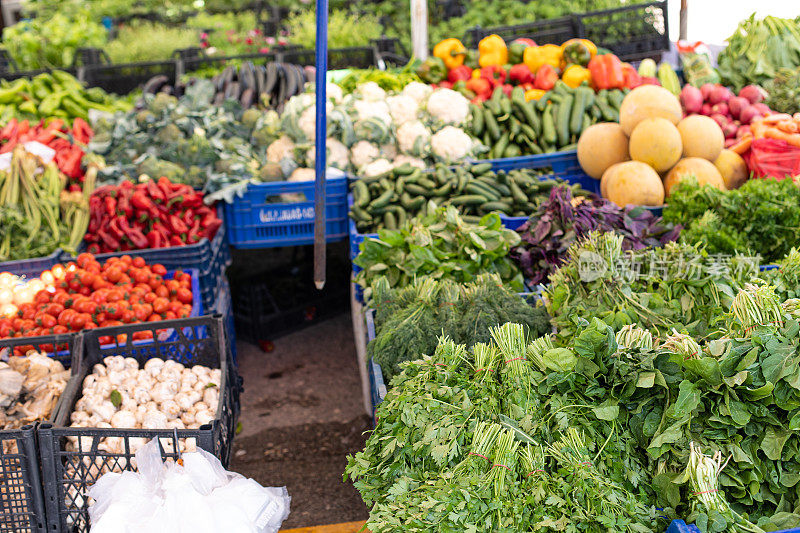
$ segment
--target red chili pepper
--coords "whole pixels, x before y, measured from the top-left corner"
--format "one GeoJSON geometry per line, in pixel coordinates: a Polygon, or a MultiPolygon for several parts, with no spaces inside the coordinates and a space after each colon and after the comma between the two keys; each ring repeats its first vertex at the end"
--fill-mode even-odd
{"type": "Polygon", "coordinates": [[[169,238],[169,242],[171,246],[181,246],[185,243],[176,235],[171,235],[169,238]]]}
{"type": "Polygon", "coordinates": [[[201,239],[202,235],[200,235],[200,227],[201,223],[200,219],[195,219],[191,226],[187,237],[187,241],[189,244],[193,244],[197,242],[201,239]]]}
{"type": "Polygon", "coordinates": [[[90,126],[81,118],[79,117],[74,119],[73,123],[72,134],[73,138],[79,143],[84,144],[88,143],[91,138],[93,137],[94,133],[90,126]]]}
{"type": "Polygon", "coordinates": [[[124,233],[124,234],[134,247],[138,249],[147,248],[149,243],[144,234],[138,229],[130,226],[126,218],[117,218],[120,227],[124,233]]]}
{"type": "Polygon", "coordinates": [[[203,198],[201,194],[192,191],[189,195],[183,195],[183,199],[181,203],[182,207],[187,208],[192,208],[199,207],[203,205],[203,198]]]}
{"type": "Polygon", "coordinates": [[[161,217],[154,203],[145,195],[140,191],[136,191],[131,197],[130,201],[134,208],[138,210],[140,214],[145,213],[156,219],[161,217]]]}
{"type": "Polygon", "coordinates": [[[168,223],[172,230],[176,234],[182,234],[187,232],[188,228],[184,222],[176,215],[170,215],[168,218],[168,223]]]}
{"type": "Polygon", "coordinates": [[[206,236],[211,241],[215,235],[222,224],[222,220],[216,218],[207,224],[203,223],[204,232],[206,236]]]}
{"type": "Polygon", "coordinates": [[[111,234],[113,236],[118,239],[122,239],[124,237],[124,233],[120,224],[123,219],[119,217],[116,217],[111,219],[108,223],[108,230],[111,234]]]}
{"type": "Polygon", "coordinates": [[[107,250],[112,251],[116,251],[120,249],[120,244],[118,240],[101,228],[97,233],[107,250]]]}
{"type": "Polygon", "coordinates": [[[57,166],[66,175],[71,178],[78,178],[83,175],[81,168],[81,161],[84,154],[78,147],[73,146],[69,151],[57,151],[55,158],[57,166]]]}
{"type": "Polygon", "coordinates": [[[4,139],[11,139],[15,137],[18,124],[17,119],[13,118],[0,130],[0,136],[4,139]]]}
{"type": "Polygon", "coordinates": [[[105,212],[108,217],[116,217],[116,200],[110,196],[106,196],[103,200],[104,200],[105,212]]]}
{"type": "Polygon", "coordinates": [[[154,202],[159,203],[163,203],[166,201],[166,197],[164,193],[158,185],[154,181],[148,180],[145,185],[147,193],[154,202]]]}
{"type": "Polygon", "coordinates": [[[187,209],[181,218],[184,223],[185,223],[187,227],[191,227],[195,218],[193,211],[191,209],[187,209]]]}
{"type": "Polygon", "coordinates": [[[162,248],[166,246],[165,242],[162,235],[156,230],[152,230],[146,234],[146,238],[148,242],[149,248],[162,248]]]}

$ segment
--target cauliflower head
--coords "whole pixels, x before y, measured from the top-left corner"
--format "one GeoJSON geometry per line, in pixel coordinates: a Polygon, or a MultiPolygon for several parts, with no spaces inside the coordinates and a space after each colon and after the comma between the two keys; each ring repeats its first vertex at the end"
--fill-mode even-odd
{"type": "Polygon", "coordinates": [[[344,95],[342,90],[340,86],[334,83],[326,83],[326,96],[328,100],[334,103],[340,103],[343,99],[344,95]]]}
{"type": "Polygon", "coordinates": [[[433,154],[438,158],[447,162],[456,162],[461,160],[470,155],[474,147],[473,139],[461,129],[451,126],[446,126],[432,136],[430,142],[433,154]]]}
{"type": "Polygon", "coordinates": [[[392,163],[393,167],[398,167],[403,165],[408,164],[414,167],[419,168],[424,170],[426,167],[425,162],[421,159],[411,156],[402,154],[397,156],[392,163]]]}
{"type": "MultiPolygon", "coordinates": [[[[336,139],[330,137],[326,139],[326,160],[327,166],[334,167],[343,170],[347,170],[349,163],[349,152],[346,146],[336,139]]],[[[316,147],[312,146],[306,153],[306,164],[312,168],[315,164],[315,151],[316,147]]]]}
{"type": "Polygon", "coordinates": [[[387,124],[391,124],[392,120],[388,104],[384,101],[353,100],[353,107],[356,116],[356,120],[364,120],[372,118],[377,118],[387,124]]]}
{"type": "Polygon", "coordinates": [[[288,136],[283,135],[267,147],[267,161],[277,163],[286,158],[293,159],[293,153],[295,148],[295,144],[288,136]]]}
{"type": "Polygon", "coordinates": [[[457,92],[450,89],[438,89],[433,91],[428,99],[426,107],[429,114],[436,120],[444,124],[461,125],[467,120],[470,111],[469,102],[464,96],[457,92]]]}
{"type": "Polygon", "coordinates": [[[351,149],[350,160],[353,166],[357,169],[364,167],[380,157],[381,153],[380,149],[374,144],[367,141],[363,140],[354,144],[351,149]]]}
{"type": "Polygon", "coordinates": [[[386,92],[375,82],[370,81],[362,84],[357,87],[356,91],[363,100],[372,101],[382,101],[386,99],[386,92]]]}
{"type": "Polygon", "coordinates": [[[431,132],[422,122],[418,121],[404,123],[397,131],[397,138],[399,147],[402,152],[412,155],[420,156],[425,153],[427,145],[431,138],[431,132]]]}
{"type": "Polygon", "coordinates": [[[403,88],[401,94],[412,98],[419,104],[423,103],[433,91],[432,87],[424,83],[418,82],[411,82],[403,88]]]}
{"type": "Polygon", "coordinates": [[[387,98],[387,102],[391,116],[394,122],[395,126],[399,126],[403,124],[417,119],[419,108],[418,102],[410,96],[401,94],[387,98]]]}
{"type": "Polygon", "coordinates": [[[365,166],[362,170],[363,177],[371,177],[376,176],[387,173],[393,170],[393,165],[386,159],[382,158],[374,161],[365,166]]]}

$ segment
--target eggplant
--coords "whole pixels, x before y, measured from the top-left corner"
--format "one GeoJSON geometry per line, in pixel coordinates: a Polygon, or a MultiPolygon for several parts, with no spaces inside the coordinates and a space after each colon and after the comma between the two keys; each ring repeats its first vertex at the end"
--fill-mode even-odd
{"type": "Polygon", "coordinates": [[[280,74],[278,68],[278,64],[274,62],[269,62],[266,67],[265,78],[264,86],[261,91],[261,94],[271,95],[275,91],[276,87],[279,82],[279,78],[280,74]]]}
{"type": "Polygon", "coordinates": [[[256,93],[252,88],[248,88],[243,91],[240,100],[241,105],[246,109],[250,108],[253,104],[254,97],[256,93]]]}
{"type": "Polygon", "coordinates": [[[164,93],[170,95],[174,94],[174,90],[172,86],[168,85],[163,85],[165,86],[162,86],[159,92],[160,93],[164,93]]]}
{"type": "Polygon", "coordinates": [[[285,74],[284,78],[286,82],[284,91],[282,97],[278,99],[281,102],[296,94],[298,82],[293,66],[289,64],[285,64],[281,66],[285,74]]]}
{"type": "Polygon", "coordinates": [[[298,65],[294,65],[298,80],[298,89],[296,94],[301,94],[304,90],[305,83],[307,82],[305,74],[304,68],[298,65]]]}
{"type": "Polygon", "coordinates": [[[234,77],[236,73],[236,67],[232,66],[229,66],[223,71],[222,76],[225,88],[234,81],[234,77]]]}
{"type": "Polygon", "coordinates": [[[256,87],[255,91],[257,95],[262,93],[265,85],[266,77],[266,69],[264,65],[255,66],[256,87]]]}
{"type": "Polygon", "coordinates": [[[241,86],[243,90],[249,89],[253,89],[255,91],[257,87],[255,74],[254,72],[255,68],[252,62],[248,61],[242,65],[239,71],[239,81],[241,86]]]}
{"type": "Polygon", "coordinates": [[[213,101],[213,105],[217,106],[221,106],[224,103],[225,99],[225,93],[223,92],[218,92],[215,96],[213,101]]]}
{"type": "Polygon", "coordinates": [[[223,90],[224,86],[224,77],[222,73],[220,73],[213,77],[212,80],[215,90],[215,92],[220,92],[223,90]]]}
{"type": "Polygon", "coordinates": [[[282,112],[287,95],[288,83],[288,77],[286,72],[281,65],[277,65],[279,72],[279,79],[274,98],[271,98],[271,102],[274,108],[280,113],[282,112]]]}
{"type": "Polygon", "coordinates": [[[225,99],[239,99],[240,93],[240,84],[234,81],[227,85],[225,89],[224,95],[225,99]]]}
{"type": "Polygon", "coordinates": [[[143,87],[143,94],[154,94],[158,92],[161,88],[169,82],[169,78],[165,75],[157,75],[148,80],[143,87]]]}
{"type": "Polygon", "coordinates": [[[180,97],[184,95],[187,87],[187,83],[185,83],[181,81],[181,82],[176,83],[174,87],[174,95],[178,97],[180,97]]]}

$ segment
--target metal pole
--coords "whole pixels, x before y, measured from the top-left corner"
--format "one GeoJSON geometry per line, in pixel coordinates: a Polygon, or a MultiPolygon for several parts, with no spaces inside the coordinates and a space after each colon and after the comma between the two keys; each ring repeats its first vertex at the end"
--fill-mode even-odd
{"type": "Polygon", "coordinates": [[[680,14],[679,23],[679,40],[687,40],[688,13],[688,0],[681,0],[680,14]]]}
{"type": "Polygon", "coordinates": [[[410,0],[411,20],[412,47],[413,55],[420,60],[425,60],[428,56],[428,23],[427,0],[410,0]]]}
{"type": "Polygon", "coordinates": [[[316,133],[315,144],[316,148],[315,165],[315,214],[314,237],[314,281],[318,290],[322,290],[326,281],[326,240],[325,236],[326,222],[325,210],[326,188],[325,176],[326,172],[326,92],[327,52],[328,0],[316,0],[316,71],[315,75],[316,87],[316,133]]]}

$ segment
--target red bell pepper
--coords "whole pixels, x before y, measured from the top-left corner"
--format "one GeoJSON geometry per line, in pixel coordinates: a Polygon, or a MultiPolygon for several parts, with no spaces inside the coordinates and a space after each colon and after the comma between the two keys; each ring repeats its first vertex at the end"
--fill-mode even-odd
{"type": "Polygon", "coordinates": [[[491,96],[492,91],[492,87],[491,83],[487,80],[483,78],[472,78],[466,82],[466,88],[471,91],[476,95],[476,98],[487,99],[491,96]]]}
{"type": "Polygon", "coordinates": [[[589,61],[588,66],[591,76],[593,86],[597,89],[607,89],[622,88],[626,87],[625,82],[625,76],[622,64],[618,57],[612,54],[605,54],[603,55],[597,55],[589,61]]]}
{"type": "Polygon", "coordinates": [[[537,46],[537,44],[533,39],[527,38],[518,38],[513,41],[515,42],[519,42],[527,45],[528,46],[537,46]]]}
{"type": "Polygon", "coordinates": [[[624,86],[631,89],[637,87],[642,84],[642,80],[636,69],[629,63],[623,63],[622,66],[623,72],[624,86]]]}
{"type": "Polygon", "coordinates": [[[95,134],[89,125],[81,118],[79,117],[74,119],[73,123],[72,134],[73,138],[79,143],[84,144],[88,143],[95,134]]]}
{"type": "Polygon", "coordinates": [[[533,83],[535,88],[548,91],[554,88],[556,83],[559,79],[558,73],[552,65],[545,63],[539,67],[533,83]]]}
{"type": "Polygon", "coordinates": [[[528,66],[524,64],[518,64],[512,66],[509,70],[508,76],[509,80],[519,85],[529,83],[533,83],[535,77],[528,66]]]}
{"type": "Polygon", "coordinates": [[[487,80],[493,89],[504,84],[507,77],[506,71],[499,65],[492,65],[481,68],[480,73],[480,78],[487,80]]]}
{"type": "Polygon", "coordinates": [[[471,69],[465,65],[461,65],[456,67],[449,71],[447,78],[449,82],[454,83],[454,84],[459,81],[467,81],[471,79],[472,73],[472,69],[471,69]]]}

